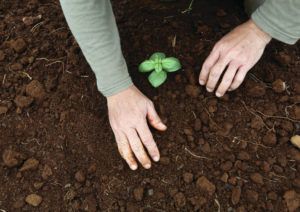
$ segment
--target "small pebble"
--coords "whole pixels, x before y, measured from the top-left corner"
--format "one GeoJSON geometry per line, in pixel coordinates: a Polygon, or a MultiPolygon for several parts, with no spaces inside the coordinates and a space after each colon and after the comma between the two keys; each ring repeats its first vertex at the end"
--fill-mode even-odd
{"type": "Polygon", "coordinates": [[[36,194],[32,194],[28,195],[25,199],[26,203],[35,207],[39,206],[43,199],[42,198],[42,197],[36,194]]]}

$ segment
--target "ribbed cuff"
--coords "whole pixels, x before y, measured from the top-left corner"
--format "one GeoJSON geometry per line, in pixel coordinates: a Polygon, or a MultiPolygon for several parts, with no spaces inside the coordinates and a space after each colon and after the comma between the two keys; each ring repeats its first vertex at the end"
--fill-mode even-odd
{"type": "Polygon", "coordinates": [[[255,24],[265,32],[267,33],[273,38],[280,41],[291,45],[296,43],[298,39],[299,38],[294,38],[277,28],[268,21],[268,19],[263,16],[262,12],[260,12],[259,8],[254,12],[252,13],[251,18],[255,24]]]}
{"type": "Polygon", "coordinates": [[[100,92],[106,97],[108,97],[118,93],[126,89],[132,85],[134,84],[129,76],[123,80],[119,81],[120,82],[115,83],[113,87],[107,88],[104,90],[100,88],[100,83],[97,79],[97,86],[100,92]]]}

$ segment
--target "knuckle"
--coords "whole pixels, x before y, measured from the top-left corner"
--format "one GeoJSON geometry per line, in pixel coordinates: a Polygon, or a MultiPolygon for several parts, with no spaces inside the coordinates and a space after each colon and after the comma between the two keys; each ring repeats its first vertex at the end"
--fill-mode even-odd
{"type": "Polygon", "coordinates": [[[138,145],[134,144],[131,146],[133,152],[137,155],[139,155],[141,150],[140,149],[138,145]]]}
{"type": "Polygon", "coordinates": [[[217,51],[223,48],[224,44],[222,42],[218,42],[214,45],[213,50],[213,51],[217,51]]]}
{"type": "Polygon", "coordinates": [[[210,63],[206,62],[205,62],[202,67],[203,70],[207,70],[208,71],[210,69],[211,65],[210,63]]]}
{"type": "Polygon", "coordinates": [[[150,100],[148,102],[149,106],[154,107],[154,103],[150,100]]]}
{"type": "Polygon", "coordinates": [[[215,46],[217,50],[218,49],[220,51],[224,51],[222,50],[226,49],[227,45],[227,42],[223,40],[222,40],[218,42],[217,42],[215,46]]]}
{"type": "Polygon", "coordinates": [[[216,71],[212,71],[210,75],[210,76],[212,79],[216,79],[219,75],[220,74],[216,71]]]}
{"type": "MultiPolygon", "coordinates": [[[[235,49],[231,49],[228,53],[228,55],[230,55],[235,56],[240,54],[240,51],[238,49],[234,48],[235,49]]],[[[240,56],[239,55],[239,57],[240,57],[240,56]]]]}
{"type": "Polygon", "coordinates": [[[149,158],[145,155],[144,155],[140,157],[140,161],[143,166],[147,165],[147,163],[148,165],[150,161],[149,158]]]}
{"type": "Polygon", "coordinates": [[[232,78],[226,77],[223,79],[223,83],[225,87],[226,86],[232,82],[232,78]]]}
{"type": "Polygon", "coordinates": [[[147,138],[148,139],[143,139],[143,141],[144,145],[148,147],[152,145],[152,143],[151,139],[147,138]]]}
{"type": "Polygon", "coordinates": [[[243,78],[242,77],[238,77],[237,79],[236,77],[235,84],[237,84],[238,85],[242,83],[243,82],[243,78]]]}

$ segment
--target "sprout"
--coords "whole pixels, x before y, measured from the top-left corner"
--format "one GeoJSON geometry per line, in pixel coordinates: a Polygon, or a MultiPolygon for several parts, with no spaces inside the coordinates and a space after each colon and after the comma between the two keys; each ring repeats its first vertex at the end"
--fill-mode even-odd
{"type": "Polygon", "coordinates": [[[144,73],[145,72],[152,72],[148,77],[149,82],[150,82],[153,87],[158,87],[166,81],[167,77],[167,72],[173,72],[177,71],[182,68],[180,62],[177,58],[173,57],[167,57],[167,59],[165,54],[160,52],[156,52],[147,60],[146,60],[139,65],[139,71],[144,73]]]}

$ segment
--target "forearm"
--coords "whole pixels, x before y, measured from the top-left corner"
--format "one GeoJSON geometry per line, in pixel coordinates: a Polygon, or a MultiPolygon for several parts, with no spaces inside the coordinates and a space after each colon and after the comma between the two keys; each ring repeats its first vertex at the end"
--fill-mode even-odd
{"type": "Polygon", "coordinates": [[[251,18],[257,26],[274,38],[288,44],[295,44],[300,37],[300,0],[267,0],[251,14],[251,18]]]}
{"type": "Polygon", "coordinates": [[[131,79],[128,73],[127,66],[122,53],[120,43],[119,35],[115,21],[115,18],[109,0],[60,0],[62,8],[69,26],[81,49],[85,57],[90,65],[96,76],[98,89],[106,96],[109,96],[117,93],[129,87],[132,83],[131,79]]]}

